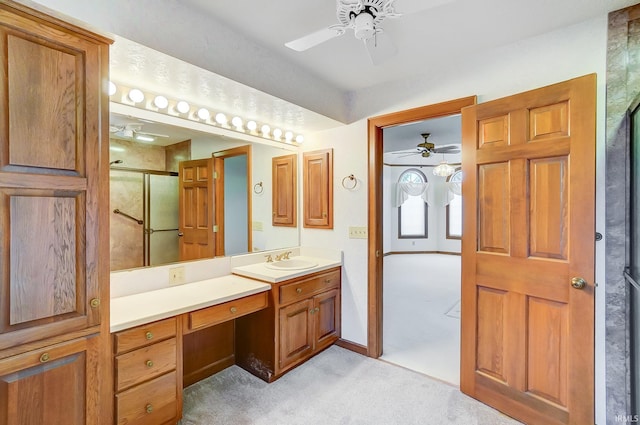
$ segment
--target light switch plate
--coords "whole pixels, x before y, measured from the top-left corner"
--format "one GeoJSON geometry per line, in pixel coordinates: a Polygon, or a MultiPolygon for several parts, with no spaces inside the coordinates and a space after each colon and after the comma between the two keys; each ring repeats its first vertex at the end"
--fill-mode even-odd
{"type": "Polygon", "coordinates": [[[350,226],[349,229],[349,238],[352,239],[367,239],[368,237],[368,231],[367,227],[360,227],[350,226]]]}
{"type": "Polygon", "coordinates": [[[263,231],[263,223],[260,221],[253,221],[252,224],[252,230],[257,231],[263,231]]]}
{"type": "Polygon", "coordinates": [[[184,266],[180,266],[178,267],[173,267],[169,269],[169,284],[172,285],[179,285],[185,283],[185,273],[184,266]]]}

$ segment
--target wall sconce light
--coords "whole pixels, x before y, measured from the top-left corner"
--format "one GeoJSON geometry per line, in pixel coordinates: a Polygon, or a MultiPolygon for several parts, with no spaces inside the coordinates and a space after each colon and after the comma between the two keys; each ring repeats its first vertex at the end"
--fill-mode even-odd
{"type": "Polygon", "coordinates": [[[142,91],[138,89],[131,89],[128,94],[129,99],[133,102],[135,103],[139,103],[143,101],[144,99],[144,95],[142,91]]]}

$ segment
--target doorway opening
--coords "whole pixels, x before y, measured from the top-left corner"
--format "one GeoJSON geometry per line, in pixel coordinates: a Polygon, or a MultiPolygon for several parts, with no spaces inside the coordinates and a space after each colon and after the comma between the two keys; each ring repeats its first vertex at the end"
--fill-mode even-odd
{"type": "Polygon", "coordinates": [[[473,96],[371,118],[368,122],[369,146],[369,202],[370,206],[368,221],[369,230],[368,251],[368,295],[369,299],[368,308],[368,356],[377,358],[383,355],[383,343],[384,255],[385,250],[384,225],[384,185],[383,160],[385,147],[384,142],[384,130],[403,125],[411,124],[426,120],[461,114],[461,108],[476,104],[476,97],[473,96]]]}
{"type": "Polygon", "coordinates": [[[459,386],[460,366],[461,231],[461,114],[455,114],[383,129],[383,314],[384,318],[382,359],[459,386]],[[428,134],[428,143],[422,138],[428,134]]]}

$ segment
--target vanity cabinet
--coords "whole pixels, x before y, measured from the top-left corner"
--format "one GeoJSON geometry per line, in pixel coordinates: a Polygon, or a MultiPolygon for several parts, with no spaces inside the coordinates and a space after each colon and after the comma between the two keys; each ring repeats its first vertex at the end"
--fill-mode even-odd
{"type": "Polygon", "coordinates": [[[272,226],[278,226],[297,227],[297,154],[282,156],[272,158],[272,206],[273,210],[272,215],[272,226]]]}
{"type": "Polygon", "coordinates": [[[108,182],[101,177],[108,174],[108,105],[107,86],[110,40],[11,1],[1,1],[0,6],[0,82],[2,94],[0,100],[0,273],[0,422],[22,424],[97,424],[111,419],[109,327],[109,294],[108,182]]]}
{"type": "Polygon", "coordinates": [[[248,317],[236,319],[236,364],[267,382],[272,382],[286,372],[332,344],[339,339],[341,326],[340,315],[341,306],[340,295],[340,281],[341,267],[325,271],[279,283],[272,284],[268,308],[248,317]]]}
{"type": "Polygon", "coordinates": [[[178,316],[167,319],[115,333],[113,337],[115,373],[115,423],[119,425],[130,424],[176,424],[181,417],[182,405],[182,348],[178,316]]]}
{"type": "Polygon", "coordinates": [[[327,149],[316,151],[303,153],[303,198],[304,220],[304,227],[310,228],[333,229],[333,149],[327,149]]]}

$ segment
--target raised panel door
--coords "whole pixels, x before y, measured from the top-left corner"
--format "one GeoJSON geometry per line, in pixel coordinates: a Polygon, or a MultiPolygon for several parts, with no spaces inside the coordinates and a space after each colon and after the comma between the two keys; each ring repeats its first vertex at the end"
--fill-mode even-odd
{"type": "Polygon", "coordinates": [[[179,256],[181,261],[213,257],[215,253],[214,222],[214,205],[213,158],[180,162],[179,170],[179,256]]]}
{"type": "Polygon", "coordinates": [[[341,323],[341,315],[340,290],[334,289],[321,294],[314,297],[314,311],[313,318],[314,322],[315,344],[315,350],[321,350],[334,342],[340,337],[341,323]]]}
{"type": "Polygon", "coordinates": [[[272,215],[272,222],[273,226],[280,226],[297,227],[297,155],[293,154],[279,157],[272,158],[272,206],[273,210],[272,215]]]}
{"type": "Polygon", "coordinates": [[[312,298],[301,301],[279,309],[279,344],[279,365],[281,370],[287,366],[302,360],[313,352],[314,348],[314,332],[311,313],[314,307],[312,298]]]}
{"type": "Polygon", "coordinates": [[[320,150],[322,151],[305,152],[303,155],[303,197],[304,219],[304,227],[329,229],[333,228],[333,149],[320,150]]]}

